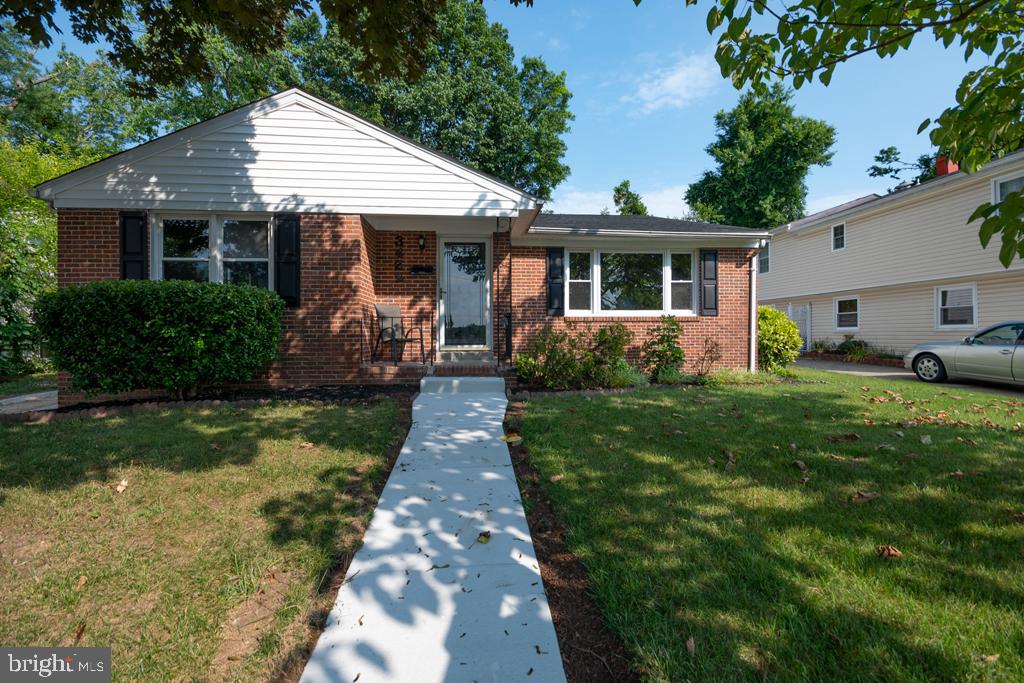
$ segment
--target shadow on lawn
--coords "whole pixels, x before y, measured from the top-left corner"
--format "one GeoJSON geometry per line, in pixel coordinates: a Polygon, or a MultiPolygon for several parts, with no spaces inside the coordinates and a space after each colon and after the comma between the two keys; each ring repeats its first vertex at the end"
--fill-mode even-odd
{"type": "Polygon", "coordinates": [[[597,591],[612,624],[645,662],[656,662],[661,676],[705,679],[760,676],[787,679],[961,678],[978,674],[967,654],[947,645],[960,634],[935,634],[916,628],[901,602],[949,600],[948,608],[980,604],[1013,614],[1024,601],[1024,593],[1013,581],[999,582],[990,575],[1021,564],[1019,549],[990,527],[1011,522],[1006,502],[1019,500],[1022,482],[1019,466],[1011,467],[1020,435],[991,429],[930,424],[904,428],[896,418],[867,427],[859,398],[821,387],[774,396],[757,387],[730,387],[728,391],[646,392],[623,398],[565,399],[529,407],[525,435],[535,463],[565,478],[550,490],[573,535],[584,540],[597,591]],[[850,596],[854,604],[838,604],[825,597],[853,574],[871,596],[850,596]],[[897,544],[906,555],[899,561],[883,561],[874,550],[881,544],[897,544]],[[861,505],[849,500],[857,490],[882,492],[882,498],[861,505]],[[830,442],[830,434],[857,433],[861,440],[830,442]],[[698,656],[690,657],[684,644],[692,635],[698,656]],[[957,470],[970,474],[962,479],[949,476],[957,470]],[[798,459],[807,465],[806,474],[793,463],[798,459]],[[599,507],[616,513],[593,513],[599,507]]]}

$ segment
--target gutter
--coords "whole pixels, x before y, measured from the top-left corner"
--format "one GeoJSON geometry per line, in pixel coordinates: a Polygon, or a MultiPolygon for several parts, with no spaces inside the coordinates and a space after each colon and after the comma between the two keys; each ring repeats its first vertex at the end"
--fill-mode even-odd
{"type": "Polygon", "coordinates": [[[772,234],[766,231],[718,232],[635,230],[623,230],[607,229],[586,231],[570,228],[558,228],[534,226],[529,233],[535,235],[566,235],[584,237],[653,237],[676,238],[693,238],[712,239],[721,237],[736,238],[758,238],[764,240],[771,239],[772,234]]]}

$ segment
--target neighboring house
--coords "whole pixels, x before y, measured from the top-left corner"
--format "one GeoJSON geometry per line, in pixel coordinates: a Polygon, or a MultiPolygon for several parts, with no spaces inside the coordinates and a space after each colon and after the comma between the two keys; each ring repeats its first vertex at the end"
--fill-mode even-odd
{"type": "Polygon", "coordinates": [[[796,321],[807,344],[820,340],[840,342],[850,335],[880,347],[902,353],[921,341],[959,339],[995,322],[1024,319],[1024,265],[1018,260],[1007,270],[998,262],[999,237],[986,249],[979,244],[978,221],[968,224],[968,218],[981,203],[999,201],[1001,195],[1024,187],[1024,152],[1016,152],[993,162],[973,174],[957,173],[955,165],[939,163],[939,177],[883,196],[869,195],[774,229],[770,246],[759,254],[758,300],[786,312],[796,321]]]}
{"type": "Polygon", "coordinates": [[[634,358],[649,329],[666,313],[682,319],[688,362],[695,362],[708,338],[719,343],[722,367],[749,368],[754,362],[756,328],[752,319],[756,248],[768,232],[660,218],[542,214],[540,200],[299,90],[291,89],[155,140],[37,186],[36,193],[58,212],[58,282],[61,286],[101,279],[140,278],[252,283],[278,291],[287,304],[281,353],[257,382],[274,385],[317,385],[414,379],[427,372],[491,371],[507,364],[546,324],[561,325],[569,319],[598,326],[620,321],[637,333],[631,352],[634,358]],[[419,328],[425,333],[427,366],[420,362],[418,344],[406,348],[405,362],[394,364],[386,346],[373,354],[379,329],[374,304],[400,305],[406,329],[419,328]]]}

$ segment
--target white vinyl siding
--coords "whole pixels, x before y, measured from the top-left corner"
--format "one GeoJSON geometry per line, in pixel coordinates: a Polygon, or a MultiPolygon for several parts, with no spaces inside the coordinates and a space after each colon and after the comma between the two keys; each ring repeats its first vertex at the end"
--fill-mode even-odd
{"type": "Polygon", "coordinates": [[[998,238],[986,249],[981,246],[978,234],[978,222],[968,223],[968,219],[977,206],[993,200],[993,175],[1005,180],[1024,176],[1023,157],[999,173],[973,174],[952,180],[939,191],[929,192],[922,188],[922,196],[894,202],[884,209],[864,210],[845,218],[847,241],[845,250],[834,258],[821,258],[826,242],[830,240],[832,224],[826,223],[805,230],[776,232],[771,242],[771,274],[758,281],[758,296],[763,301],[806,299],[812,296],[827,296],[827,300],[840,293],[880,287],[922,284],[928,290],[926,313],[933,329],[932,291],[935,286],[961,278],[977,281],[981,276],[1024,272],[1024,260],[1018,259],[1006,271],[998,261],[998,238]]]}
{"type": "Polygon", "coordinates": [[[935,288],[936,304],[936,329],[975,329],[976,289],[975,284],[963,285],[939,287],[935,288]]]}
{"type": "Polygon", "coordinates": [[[859,297],[838,297],[834,299],[834,330],[844,332],[853,332],[859,330],[860,312],[860,302],[859,297]]]}
{"type": "Polygon", "coordinates": [[[484,216],[512,215],[529,203],[523,194],[321,103],[306,95],[295,93],[273,98],[247,115],[232,113],[127,152],[118,166],[114,157],[89,178],[89,169],[52,185],[54,203],[59,207],[145,208],[169,211],[303,211],[358,214],[484,216]]]}
{"type": "MultiPolygon", "coordinates": [[[[1011,271],[964,281],[942,283],[938,286],[956,288],[974,284],[976,288],[975,327],[971,328],[936,328],[936,284],[926,283],[857,291],[860,302],[859,329],[854,336],[882,349],[903,353],[919,342],[958,340],[975,331],[1008,320],[1024,320],[1024,272],[1011,271]]],[[[805,298],[781,299],[766,302],[784,311],[789,304],[811,303],[811,340],[829,340],[838,344],[850,332],[836,331],[834,327],[834,298],[831,294],[805,298]]]]}
{"type": "Polygon", "coordinates": [[[695,315],[696,286],[694,280],[697,264],[696,255],[691,251],[653,250],[592,249],[588,250],[567,250],[565,261],[565,294],[567,316],[606,316],[695,315]],[[609,276],[613,265],[625,271],[614,279],[609,276]],[[646,285],[631,292],[626,290],[642,283],[646,285]],[[584,256],[589,258],[589,271],[585,266],[584,256]],[[589,306],[583,307],[589,291],[589,306]]]}

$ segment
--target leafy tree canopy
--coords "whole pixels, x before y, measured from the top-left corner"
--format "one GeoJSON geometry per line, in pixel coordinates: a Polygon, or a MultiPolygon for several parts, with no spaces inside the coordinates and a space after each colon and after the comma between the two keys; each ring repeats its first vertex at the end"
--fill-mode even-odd
{"type": "Polygon", "coordinates": [[[450,0],[437,16],[436,41],[426,50],[420,77],[382,77],[371,81],[359,76],[358,66],[366,57],[365,47],[352,44],[336,23],[324,26],[316,15],[289,21],[283,47],[260,54],[245,52],[224,35],[212,34],[203,42],[203,60],[211,69],[210,78],[156,88],[151,98],[133,95],[124,83],[132,77],[102,58],[90,63],[63,52],[54,71],[46,73],[32,61],[32,46],[15,32],[0,33],[0,60],[23,65],[21,74],[0,81],[0,121],[6,119],[14,140],[40,140],[43,144],[98,147],[111,152],[202,120],[295,85],[546,199],[570,171],[562,161],[566,148],[563,138],[572,119],[564,72],[552,72],[540,58],[526,57],[517,65],[505,28],[488,22],[483,6],[471,0],[450,0]]]}
{"type": "Polygon", "coordinates": [[[613,199],[617,212],[621,215],[648,215],[648,210],[642,199],[641,195],[631,190],[630,184],[630,180],[624,180],[613,189],[613,199]]]}
{"type": "Polygon", "coordinates": [[[757,228],[775,227],[803,216],[807,191],[805,180],[811,166],[830,164],[835,130],[825,122],[795,115],[791,102],[792,92],[776,84],[761,93],[745,92],[733,110],[719,112],[715,115],[716,139],[705,149],[717,163],[717,169],[706,172],[686,190],[686,201],[701,220],[757,228]]]}
{"type": "MultiPolygon", "coordinates": [[[[1018,0],[919,1],[875,0],[868,2],[801,0],[780,4],[759,0],[743,4],[732,0],[711,0],[706,26],[711,34],[721,28],[716,57],[724,75],[731,78],[736,87],[750,86],[761,91],[772,79],[790,79],[796,89],[815,79],[827,86],[839,66],[854,57],[873,52],[882,59],[911,48],[914,41],[932,39],[947,48],[956,44],[967,58],[978,51],[988,57],[984,66],[966,73],[955,93],[955,103],[937,116],[929,134],[932,145],[943,150],[967,172],[973,172],[989,161],[1024,147],[1024,13],[1018,0]],[[755,16],[769,30],[755,30],[752,20],[755,16]]],[[[1016,257],[1024,259],[1024,190],[1007,194],[999,205],[982,204],[970,219],[981,218],[980,239],[986,247],[993,236],[1001,234],[1000,260],[1007,268],[1016,257]]],[[[923,121],[919,133],[932,126],[932,120],[923,121]]],[[[699,0],[686,0],[690,6],[699,0]]]]}
{"type": "Polygon", "coordinates": [[[868,174],[872,177],[887,177],[900,181],[904,173],[914,174],[900,185],[914,185],[936,177],[936,163],[938,155],[934,153],[919,155],[916,160],[909,162],[903,161],[899,150],[893,146],[882,148],[874,158],[875,164],[869,167],[868,174]]]}
{"type": "MultiPolygon", "coordinates": [[[[140,0],[13,0],[0,3],[0,21],[7,20],[35,46],[50,46],[59,32],[54,19],[60,7],[68,14],[72,34],[85,43],[108,43],[111,62],[131,75],[131,84],[136,91],[152,93],[156,87],[205,80],[216,74],[205,45],[208,35],[218,34],[239,51],[258,57],[283,47],[288,21],[294,17],[313,17],[317,12],[336,28],[340,37],[359,44],[363,49],[356,66],[361,76],[371,79],[380,76],[404,74],[414,76],[422,71],[424,59],[436,40],[439,14],[447,0],[273,0],[202,0],[140,0]]],[[[531,5],[533,0],[509,0],[514,5],[531,5]]]]}

